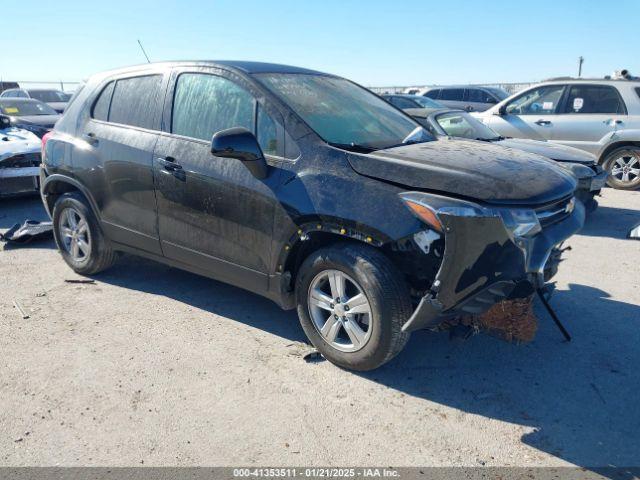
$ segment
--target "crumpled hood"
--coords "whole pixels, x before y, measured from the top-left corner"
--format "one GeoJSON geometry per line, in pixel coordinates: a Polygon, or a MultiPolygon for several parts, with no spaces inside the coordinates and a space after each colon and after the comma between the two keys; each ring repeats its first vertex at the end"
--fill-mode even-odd
{"type": "Polygon", "coordinates": [[[441,140],[380,150],[367,154],[349,153],[348,160],[355,171],[361,174],[414,188],[474,199],[491,203],[506,203],[532,205],[549,202],[573,193],[577,184],[573,176],[554,162],[542,156],[480,141],[447,138],[441,140]]]}
{"type": "Polygon", "coordinates": [[[36,135],[29,131],[23,129],[13,128],[7,128],[9,129],[0,130],[0,162],[6,159],[14,157],[16,155],[34,153],[40,152],[41,146],[41,140],[36,135]]]}
{"type": "Polygon", "coordinates": [[[596,163],[596,157],[589,153],[579,149],[551,142],[538,140],[508,138],[494,143],[503,146],[520,149],[527,152],[545,156],[554,160],[591,165],[596,163]]]}

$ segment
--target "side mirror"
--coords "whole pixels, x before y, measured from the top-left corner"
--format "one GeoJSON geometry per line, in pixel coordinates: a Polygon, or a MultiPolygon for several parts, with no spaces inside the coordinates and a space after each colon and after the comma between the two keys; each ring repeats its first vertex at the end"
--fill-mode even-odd
{"type": "Polygon", "coordinates": [[[501,105],[495,112],[496,115],[503,116],[507,114],[506,107],[506,105],[501,105]]]}
{"type": "Polygon", "coordinates": [[[268,174],[268,167],[262,151],[255,136],[247,129],[240,127],[235,127],[214,133],[211,144],[211,153],[215,156],[240,160],[249,171],[258,179],[265,179],[268,174]]]}

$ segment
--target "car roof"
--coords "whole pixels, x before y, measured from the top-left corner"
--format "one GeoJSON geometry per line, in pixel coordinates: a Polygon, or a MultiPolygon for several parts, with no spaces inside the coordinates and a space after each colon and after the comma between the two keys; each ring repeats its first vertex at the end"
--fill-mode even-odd
{"type": "Polygon", "coordinates": [[[596,84],[640,84],[640,80],[618,79],[587,78],[558,78],[542,81],[536,85],[559,84],[579,84],[583,83],[596,84]]]}
{"type": "Polygon", "coordinates": [[[210,66],[236,70],[246,74],[273,73],[306,74],[333,76],[326,73],[304,68],[273,63],[249,61],[219,60],[182,60],[178,61],[154,62],[145,64],[141,64],[108,71],[102,73],[112,75],[142,70],[149,68],[153,68],[189,66],[210,66]]]}

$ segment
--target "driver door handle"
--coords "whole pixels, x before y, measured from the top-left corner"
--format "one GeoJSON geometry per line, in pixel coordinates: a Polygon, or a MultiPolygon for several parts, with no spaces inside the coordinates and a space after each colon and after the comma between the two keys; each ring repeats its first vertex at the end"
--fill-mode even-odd
{"type": "Polygon", "coordinates": [[[544,125],[551,125],[551,121],[547,120],[540,119],[535,122],[534,123],[541,126],[544,125]]]}
{"type": "Polygon", "coordinates": [[[156,160],[165,170],[172,172],[182,170],[182,166],[176,162],[176,158],[168,156],[164,158],[160,157],[157,157],[156,160]]]}

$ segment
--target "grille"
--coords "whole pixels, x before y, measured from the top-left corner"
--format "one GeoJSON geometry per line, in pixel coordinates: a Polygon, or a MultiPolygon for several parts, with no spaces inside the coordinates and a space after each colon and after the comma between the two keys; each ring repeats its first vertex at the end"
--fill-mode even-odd
{"type": "Polygon", "coordinates": [[[573,196],[570,196],[555,202],[536,208],[535,211],[541,226],[546,227],[563,220],[569,216],[573,210],[574,200],[573,196]]]}

